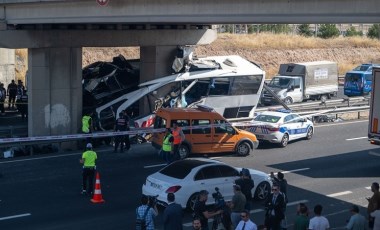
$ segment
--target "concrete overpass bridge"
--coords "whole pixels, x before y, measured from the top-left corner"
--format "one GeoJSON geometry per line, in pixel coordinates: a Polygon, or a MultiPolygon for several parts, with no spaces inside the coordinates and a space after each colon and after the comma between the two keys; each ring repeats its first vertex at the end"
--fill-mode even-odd
{"type": "Polygon", "coordinates": [[[380,9],[376,0],[211,0],[184,1],[180,0],[15,0],[0,0],[0,48],[28,48],[29,86],[29,136],[52,135],[75,133],[79,130],[82,107],[81,65],[82,47],[99,47],[140,46],[141,66],[141,81],[146,81],[170,73],[170,65],[178,45],[197,45],[208,44],[216,39],[216,31],[212,30],[210,24],[220,24],[323,23],[380,23],[380,9]],[[98,2],[107,3],[104,7],[98,2]]]}

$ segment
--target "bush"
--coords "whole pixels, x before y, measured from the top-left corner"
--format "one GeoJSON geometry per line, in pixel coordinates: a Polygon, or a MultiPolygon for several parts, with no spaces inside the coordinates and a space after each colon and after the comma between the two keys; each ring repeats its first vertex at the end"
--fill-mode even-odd
{"type": "Polygon", "coordinates": [[[370,38],[378,39],[380,38],[379,33],[380,28],[380,24],[373,24],[369,29],[367,35],[370,38]]]}
{"type": "Polygon", "coordinates": [[[338,37],[340,34],[339,30],[337,29],[335,24],[322,24],[319,29],[318,36],[319,37],[326,39],[329,38],[338,37]]]}
{"type": "Polygon", "coordinates": [[[313,33],[310,29],[309,24],[302,24],[298,26],[297,29],[297,33],[302,36],[309,37],[310,37],[314,34],[313,33]]]}
{"type": "Polygon", "coordinates": [[[363,32],[361,31],[356,31],[355,27],[351,26],[350,28],[346,30],[345,36],[348,37],[359,36],[363,36],[363,32]]]}

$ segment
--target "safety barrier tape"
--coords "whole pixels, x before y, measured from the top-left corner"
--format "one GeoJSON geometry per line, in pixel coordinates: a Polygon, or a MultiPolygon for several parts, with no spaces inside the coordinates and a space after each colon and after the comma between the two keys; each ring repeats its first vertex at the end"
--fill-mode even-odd
{"type": "MultiPolygon", "coordinates": [[[[160,133],[165,132],[166,128],[160,128],[156,129],[152,128],[139,128],[128,131],[98,132],[87,134],[71,134],[67,135],[47,136],[26,137],[14,138],[6,138],[0,139],[0,145],[2,144],[19,143],[17,144],[30,142],[47,141],[68,141],[81,139],[88,138],[94,138],[111,137],[125,135],[132,135],[148,133],[160,133]]],[[[224,124],[199,125],[194,126],[190,126],[180,127],[184,130],[203,129],[205,128],[220,127],[230,126],[232,126],[229,122],[224,124]]],[[[247,123],[241,123],[241,127],[247,125],[247,123]]],[[[240,124],[235,122],[234,127],[236,124],[240,124]]]]}

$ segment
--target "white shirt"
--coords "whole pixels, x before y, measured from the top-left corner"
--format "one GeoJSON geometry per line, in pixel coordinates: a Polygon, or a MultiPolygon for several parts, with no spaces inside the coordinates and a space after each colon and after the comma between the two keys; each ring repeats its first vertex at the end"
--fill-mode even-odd
{"type": "Polygon", "coordinates": [[[235,230],[242,230],[243,228],[244,223],[245,223],[245,226],[244,230],[257,230],[257,225],[250,220],[249,220],[246,222],[245,222],[242,219],[237,226],[235,230]]]}
{"type": "Polygon", "coordinates": [[[374,225],[373,230],[380,230],[380,210],[376,210],[370,214],[371,216],[375,218],[374,223],[374,225]]]}
{"type": "Polygon", "coordinates": [[[321,216],[316,216],[311,219],[310,220],[309,225],[309,229],[314,230],[325,230],[330,228],[328,220],[325,217],[321,216]]]}

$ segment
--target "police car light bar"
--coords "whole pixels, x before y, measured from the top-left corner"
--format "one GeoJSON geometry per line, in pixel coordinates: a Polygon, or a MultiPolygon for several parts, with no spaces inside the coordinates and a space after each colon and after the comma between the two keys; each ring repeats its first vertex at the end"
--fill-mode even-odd
{"type": "Polygon", "coordinates": [[[271,111],[283,113],[292,113],[292,110],[288,110],[283,108],[281,109],[269,109],[269,111],[271,111]]]}

